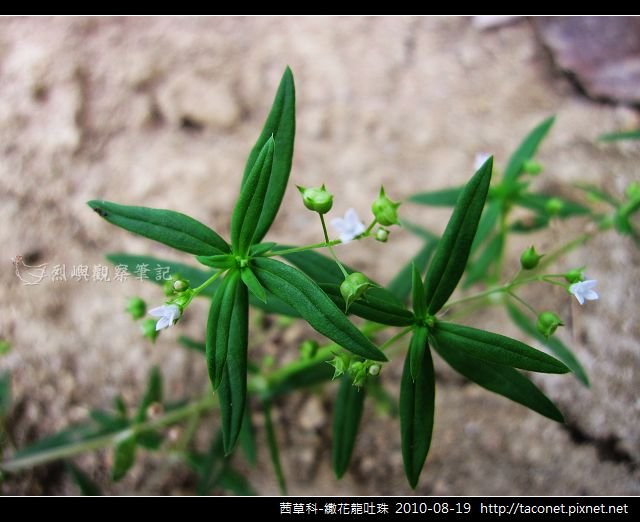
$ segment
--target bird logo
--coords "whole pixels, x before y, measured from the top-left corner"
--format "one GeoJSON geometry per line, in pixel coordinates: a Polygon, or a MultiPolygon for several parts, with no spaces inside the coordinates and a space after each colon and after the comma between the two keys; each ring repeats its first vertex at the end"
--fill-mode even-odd
{"type": "Polygon", "coordinates": [[[24,262],[23,256],[17,255],[11,260],[15,268],[15,272],[18,278],[27,286],[39,284],[44,278],[46,274],[48,263],[44,263],[36,266],[29,265],[24,262]]]}

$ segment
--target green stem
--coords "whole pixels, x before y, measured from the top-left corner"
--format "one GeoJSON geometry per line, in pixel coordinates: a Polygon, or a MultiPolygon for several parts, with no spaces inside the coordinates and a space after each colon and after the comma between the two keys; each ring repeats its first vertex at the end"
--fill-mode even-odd
{"type": "Polygon", "coordinates": [[[294,253],[301,252],[314,249],[325,248],[340,244],[341,240],[338,239],[327,242],[324,242],[312,244],[309,245],[282,250],[277,251],[273,251],[263,255],[263,257],[271,257],[284,255],[294,253]]]}
{"type": "Polygon", "coordinates": [[[595,233],[583,233],[576,238],[566,243],[550,253],[544,256],[539,265],[539,269],[543,268],[551,263],[564,254],[570,251],[579,246],[584,244],[594,237],[595,233]]]}
{"type": "Polygon", "coordinates": [[[537,318],[538,314],[536,310],[530,305],[525,301],[514,293],[510,291],[507,291],[508,295],[519,302],[537,318]]]}
{"type": "Polygon", "coordinates": [[[325,241],[332,256],[346,279],[349,274],[341,263],[338,259],[330,243],[331,243],[329,239],[326,225],[323,214],[319,214],[323,230],[325,241]]]}
{"type": "Polygon", "coordinates": [[[380,346],[380,350],[384,351],[384,350],[388,348],[394,344],[408,333],[414,329],[414,325],[412,325],[407,327],[387,340],[380,346]]]}
{"type": "Polygon", "coordinates": [[[212,275],[212,276],[199,286],[193,289],[193,291],[192,298],[196,296],[200,293],[206,288],[210,285],[219,277],[226,271],[222,270],[221,270],[212,275]]]}
{"type": "Polygon", "coordinates": [[[362,237],[368,237],[374,227],[377,223],[377,219],[375,217],[373,220],[366,230],[359,236],[362,237]]]}
{"type": "Polygon", "coordinates": [[[15,472],[38,465],[53,461],[72,457],[85,452],[100,449],[114,444],[116,440],[131,435],[168,426],[196,413],[200,413],[212,409],[218,401],[209,394],[196,402],[184,406],[168,412],[162,416],[107,435],[101,436],[59,447],[55,447],[29,456],[5,461],[0,464],[0,470],[7,472],[15,472]]]}

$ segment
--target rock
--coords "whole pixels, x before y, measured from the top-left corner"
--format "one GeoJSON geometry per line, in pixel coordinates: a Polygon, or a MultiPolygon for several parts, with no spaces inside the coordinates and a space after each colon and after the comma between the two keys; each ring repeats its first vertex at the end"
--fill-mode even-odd
{"type": "Polygon", "coordinates": [[[628,103],[640,103],[640,19],[631,17],[592,17],[547,17],[533,18],[541,41],[548,48],[557,66],[573,75],[575,79],[590,97],[628,103]]]}

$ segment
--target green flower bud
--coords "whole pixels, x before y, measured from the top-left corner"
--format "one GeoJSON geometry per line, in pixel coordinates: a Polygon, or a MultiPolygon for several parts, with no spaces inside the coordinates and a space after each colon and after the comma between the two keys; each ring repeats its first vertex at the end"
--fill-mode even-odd
{"type": "Polygon", "coordinates": [[[333,360],[327,362],[334,367],[334,374],[332,378],[334,380],[344,374],[348,370],[351,363],[351,360],[349,356],[343,353],[344,354],[336,354],[333,360]]]}
{"type": "Polygon", "coordinates": [[[353,381],[353,385],[360,387],[364,384],[368,371],[367,366],[362,362],[353,362],[349,368],[349,373],[353,381]]]}
{"type": "Polygon", "coordinates": [[[145,301],[138,297],[133,297],[129,299],[126,309],[130,314],[134,320],[142,318],[146,313],[146,305],[145,301]]]}
{"type": "Polygon", "coordinates": [[[545,207],[545,211],[550,215],[557,215],[563,210],[564,206],[564,202],[557,198],[552,198],[546,202],[545,207]]]}
{"type": "Polygon", "coordinates": [[[345,301],[346,305],[345,311],[347,311],[351,304],[363,296],[366,291],[371,287],[374,286],[361,272],[354,272],[346,277],[340,286],[340,291],[345,301]]]}
{"type": "Polygon", "coordinates": [[[560,319],[554,312],[549,311],[545,311],[538,315],[536,326],[538,331],[546,338],[550,337],[556,330],[558,326],[563,326],[564,324],[560,319]]]}
{"type": "Polygon", "coordinates": [[[144,337],[148,338],[154,343],[160,332],[156,330],[156,320],[152,319],[147,319],[141,323],[141,329],[144,337]]]}
{"type": "Polygon", "coordinates": [[[583,271],[584,267],[573,269],[564,274],[564,278],[568,283],[573,284],[580,282],[584,280],[584,276],[583,271]]]}
{"type": "Polygon", "coordinates": [[[320,214],[325,214],[331,210],[333,203],[333,195],[328,192],[324,184],[319,188],[305,188],[301,186],[297,186],[302,196],[303,202],[306,208],[312,211],[317,212],[320,214]]]}
{"type": "Polygon", "coordinates": [[[384,226],[390,226],[395,224],[399,224],[397,210],[400,205],[400,202],[395,202],[388,198],[386,195],[383,187],[381,187],[379,195],[372,205],[372,211],[378,223],[384,226]]]}
{"type": "Polygon", "coordinates": [[[379,364],[375,363],[371,365],[370,364],[368,371],[369,375],[373,376],[377,376],[379,375],[381,370],[381,366],[379,364]]]}
{"type": "Polygon", "coordinates": [[[535,176],[542,172],[543,168],[542,165],[533,159],[529,159],[524,162],[522,166],[522,170],[526,173],[535,176]]]}
{"type": "Polygon", "coordinates": [[[319,348],[318,342],[314,340],[306,340],[301,344],[299,348],[302,360],[307,360],[313,358],[316,354],[319,348]]]}
{"type": "Polygon", "coordinates": [[[389,230],[380,227],[376,230],[375,239],[380,242],[387,242],[389,234],[389,230]]]}
{"type": "Polygon", "coordinates": [[[522,268],[526,270],[530,270],[536,268],[540,260],[545,255],[541,255],[536,252],[534,246],[530,246],[521,254],[520,261],[522,268]]]}
{"type": "Polygon", "coordinates": [[[177,292],[182,292],[188,289],[190,285],[189,286],[189,281],[182,279],[178,279],[173,282],[173,289],[177,292]]]}

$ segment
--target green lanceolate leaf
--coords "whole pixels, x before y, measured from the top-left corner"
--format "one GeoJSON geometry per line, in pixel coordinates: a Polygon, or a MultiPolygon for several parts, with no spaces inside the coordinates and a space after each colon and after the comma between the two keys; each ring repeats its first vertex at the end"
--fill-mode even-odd
{"type": "Polygon", "coordinates": [[[135,418],[135,422],[142,422],[146,419],[149,406],[154,403],[161,403],[163,395],[163,386],[162,377],[159,369],[157,366],[152,368],[149,377],[146,390],[142,400],[140,404],[135,418]]]}
{"type": "Polygon", "coordinates": [[[267,301],[267,295],[265,290],[255,276],[255,275],[250,267],[246,267],[241,270],[241,277],[243,282],[247,287],[252,294],[254,296],[264,303],[268,302],[267,301]]]}
{"type": "Polygon", "coordinates": [[[483,245],[485,241],[493,232],[503,210],[503,202],[498,200],[494,201],[489,200],[486,207],[482,214],[471,249],[471,257],[483,245]]]}
{"type": "Polygon", "coordinates": [[[475,358],[465,354],[453,345],[441,345],[434,340],[432,344],[442,358],[456,371],[471,381],[493,392],[501,395],[555,421],[564,422],[563,416],[553,403],[528,379],[518,371],[510,367],[502,365],[489,363],[485,361],[481,363],[475,358]]]}
{"type": "Polygon", "coordinates": [[[598,137],[598,140],[604,142],[608,142],[624,140],[640,140],[640,129],[637,130],[616,132],[603,134],[598,137]]]}
{"type": "Polygon", "coordinates": [[[340,386],[336,399],[334,408],[332,462],[334,471],[338,479],[342,477],[348,468],[355,443],[363,410],[366,393],[365,388],[354,386],[350,376],[345,374],[341,379],[340,386]]]}
{"type": "Polygon", "coordinates": [[[269,258],[256,258],[254,262],[257,278],[266,289],[281,299],[299,312],[302,317],[316,330],[349,351],[365,358],[380,361],[386,361],[384,354],[363,335],[347,318],[337,306],[321,289],[317,284],[295,268],[269,258]]]}
{"type": "Polygon", "coordinates": [[[441,206],[454,207],[464,187],[456,187],[452,188],[414,194],[408,198],[409,202],[430,206],[441,206]]]}
{"type": "Polygon", "coordinates": [[[471,357],[489,362],[541,373],[566,373],[570,371],[565,364],[550,356],[523,343],[505,336],[465,326],[439,321],[431,332],[432,337],[441,348],[452,347],[471,357]]]}
{"type": "Polygon", "coordinates": [[[404,266],[387,286],[387,288],[399,301],[404,303],[411,293],[413,272],[413,266],[415,265],[419,272],[423,274],[430,259],[439,241],[435,238],[426,239],[424,245],[412,260],[404,266]]]}
{"type": "Polygon", "coordinates": [[[274,397],[288,394],[295,390],[302,389],[332,380],[334,373],[334,368],[328,362],[323,360],[309,366],[305,364],[298,368],[294,368],[282,379],[270,383],[267,399],[274,397]]]}
{"type": "Polygon", "coordinates": [[[564,218],[573,216],[590,214],[590,210],[584,206],[566,199],[539,193],[526,193],[520,195],[516,200],[516,204],[534,210],[539,214],[549,216],[547,206],[551,200],[561,204],[557,213],[557,217],[564,218]]]}
{"type": "Polygon", "coordinates": [[[116,482],[122,479],[133,465],[135,461],[135,454],[137,442],[135,434],[129,434],[117,441],[114,448],[113,464],[111,472],[111,477],[114,482],[116,482]]]}
{"type": "Polygon", "coordinates": [[[250,484],[245,476],[232,468],[227,466],[223,471],[219,478],[218,483],[221,488],[228,491],[237,496],[256,496],[257,494],[250,484]]]}
{"type": "Polygon", "coordinates": [[[252,246],[250,250],[250,256],[258,256],[266,253],[273,249],[277,244],[274,242],[267,242],[258,244],[252,246]]]}
{"type": "MultiPolygon", "coordinates": [[[[365,297],[351,304],[348,312],[357,316],[374,322],[391,326],[407,326],[413,323],[414,319],[412,314],[402,306],[397,304],[394,296],[384,289],[376,287],[369,289],[365,297]]],[[[344,299],[340,292],[340,286],[337,284],[328,284],[324,283],[319,285],[321,289],[325,292],[338,307],[344,306],[344,299]]]]}
{"type": "Polygon", "coordinates": [[[11,405],[11,375],[8,371],[0,372],[0,420],[7,415],[10,409],[11,405]]]}
{"type": "Polygon", "coordinates": [[[233,212],[231,223],[231,240],[234,253],[245,256],[253,243],[260,240],[254,241],[258,224],[262,214],[263,207],[266,203],[266,198],[274,157],[274,139],[270,138],[265,143],[252,169],[242,185],[241,191],[233,212]]]}
{"type": "Polygon", "coordinates": [[[222,421],[223,446],[226,456],[231,453],[239,436],[245,414],[247,386],[247,356],[248,334],[248,295],[247,288],[243,285],[237,283],[235,291],[232,311],[228,325],[228,352],[220,386],[218,390],[222,421]]]}
{"type": "Polygon", "coordinates": [[[463,287],[467,288],[473,284],[484,279],[486,280],[492,277],[496,278],[496,269],[491,270],[493,264],[494,268],[496,263],[500,258],[504,243],[504,235],[498,232],[489,242],[484,249],[470,265],[467,271],[467,275],[463,287]]]}
{"type": "Polygon", "coordinates": [[[250,407],[246,407],[239,437],[239,442],[248,463],[253,467],[255,467],[257,460],[257,453],[254,429],[252,424],[250,407]]]}
{"type": "MultiPolygon", "coordinates": [[[[107,254],[106,258],[117,267],[120,266],[126,269],[129,274],[128,278],[137,278],[137,274],[142,274],[147,273],[148,277],[141,278],[160,285],[163,285],[166,281],[164,274],[168,268],[168,273],[178,275],[183,279],[189,281],[191,287],[196,287],[202,284],[214,274],[214,271],[207,271],[170,260],[161,259],[148,256],[133,255],[122,253],[107,254]]],[[[215,281],[211,285],[205,288],[199,295],[202,296],[212,297],[220,281],[215,281]]]]}
{"type": "Polygon", "coordinates": [[[68,461],[65,466],[73,480],[79,488],[82,495],[87,496],[101,496],[102,492],[98,486],[83,470],[68,461]]]}
{"type": "Polygon", "coordinates": [[[183,346],[191,350],[204,354],[206,353],[206,343],[198,341],[189,337],[180,335],[178,338],[178,342],[183,346]]]}
{"type": "Polygon", "coordinates": [[[231,254],[221,254],[223,255],[207,256],[197,256],[196,258],[201,264],[220,270],[224,270],[232,268],[236,266],[237,262],[235,256],[231,254]]]}
{"type": "Polygon", "coordinates": [[[589,387],[589,380],[585,370],[572,352],[561,340],[554,336],[546,338],[538,332],[535,323],[531,321],[515,306],[509,304],[507,308],[509,315],[512,320],[523,332],[532,337],[552,351],[575,375],[585,386],[589,387]]]}
{"type": "Polygon", "coordinates": [[[440,310],[455,289],[464,271],[487,195],[492,171],[492,158],[489,158],[476,173],[465,187],[460,197],[438,246],[426,276],[425,289],[428,314],[434,314],[440,310]]]}
{"type": "Polygon", "coordinates": [[[426,315],[426,301],[424,285],[422,279],[422,277],[417,267],[413,264],[412,271],[412,303],[414,312],[417,318],[423,319],[426,315]]]}
{"type": "MultiPolygon", "coordinates": [[[[319,284],[324,283],[336,284],[340,285],[344,279],[343,274],[334,260],[315,251],[309,250],[286,254],[282,256],[289,262],[298,268],[313,280],[319,284]]],[[[275,251],[286,250],[294,247],[283,245],[279,245],[272,249],[275,251]]],[[[352,268],[345,266],[346,272],[351,273],[355,271],[352,268]]]]}
{"type": "Polygon", "coordinates": [[[87,203],[96,213],[112,224],[134,233],[162,243],[175,249],[196,255],[206,256],[220,254],[229,252],[229,247],[222,237],[200,222],[186,215],[174,211],[132,206],[125,206],[110,202],[98,200],[92,200],[87,203]]]}
{"type": "Polygon", "coordinates": [[[206,355],[210,379],[214,390],[218,389],[222,380],[227,357],[231,343],[230,339],[232,315],[234,310],[236,301],[240,294],[239,289],[240,275],[239,271],[231,271],[224,279],[213,298],[208,317],[206,345],[206,355]]]}
{"type": "MultiPolygon", "coordinates": [[[[435,378],[432,357],[425,340],[424,358],[420,367],[420,371],[414,380],[411,374],[410,356],[406,356],[401,383],[399,408],[400,414],[402,451],[405,473],[412,488],[416,487],[430,447],[434,422],[435,398],[435,378]]],[[[417,336],[421,338],[425,335],[426,329],[418,328],[414,333],[412,344],[423,340],[413,341],[417,336]]]]}
{"type": "Polygon", "coordinates": [[[248,158],[243,177],[243,186],[247,181],[260,152],[268,140],[273,137],[275,144],[273,163],[269,184],[258,224],[255,230],[254,243],[260,242],[269,229],[278,211],[287,186],[292,163],[295,132],[295,89],[292,71],[287,67],[284,73],[270,111],[261,133],[248,158]]]}
{"type": "Polygon", "coordinates": [[[504,172],[504,183],[514,182],[522,172],[522,168],[525,162],[533,158],[540,144],[551,128],[555,120],[555,115],[545,120],[532,130],[522,142],[511,156],[504,172]]]}
{"type": "Polygon", "coordinates": [[[503,175],[505,182],[514,182],[524,172],[523,168],[525,163],[534,157],[543,140],[555,122],[555,116],[551,116],[532,129],[520,143],[509,159],[503,175]]]}
{"type": "Polygon", "coordinates": [[[410,362],[410,371],[412,379],[415,381],[417,377],[421,374],[422,366],[425,356],[425,352],[428,348],[427,329],[424,327],[419,327],[414,330],[409,349],[408,357],[410,362]]]}

